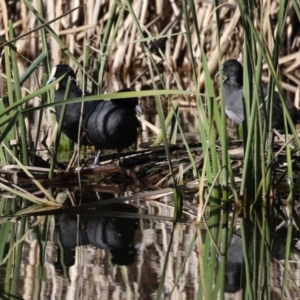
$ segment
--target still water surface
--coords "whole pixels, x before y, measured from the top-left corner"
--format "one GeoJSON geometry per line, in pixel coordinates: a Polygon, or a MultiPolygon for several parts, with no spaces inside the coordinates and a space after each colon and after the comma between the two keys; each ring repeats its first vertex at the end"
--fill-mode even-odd
{"type": "MultiPolygon", "coordinates": [[[[8,254],[9,246],[2,250],[9,258],[2,267],[4,289],[9,287],[12,294],[24,299],[156,299],[158,289],[164,268],[166,273],[161,295],[161,299],[197,299],[199,291],[199,240],[195,241],[195,210],[185,207],[181,222],[176,225],[173,235],[173,222],[164,220],[164,217],[173,217],[173,207],[172,196],[164,196],[156,201],[134,200],[93,208],[83,214],[62,214],[24,218],[2,222],[0,229],[3,237],[17,241],[24,225],[23,240],[8,254]],[[9,228],[16,236],[8,235],[9,228]],[[18,266],[18,250],[21,254],[18,266]],[[171,237],[172,241],[168,250],[171,237]]],[[[243,256],[242,251],[242,243],[239,231],[233,236],[228,252],[227,268],[225,276],[226,290],[235,294],[225,292],[225,299],[243,299],[240,289],[243,256]]],[[[286,229],[282,228],[283,233],[277,234],[274,241],[283,241],[274,244],[271,251],[273,258],[270,266],[270,278],[272,294],[279,296],[282,283],[283,265],[285,246],[286,229]]],[[[90,192],[81,195],[77,192],[60,191],[59,199],[65,199],[65,205],[70,205],[70,194],[74,201],[85,203],[96,202],[114,198],[116,194],[90,192]]],[[[291,278],[290,296],[294,297],[300,282],[299,273],[300,262],[295,255],[290,268],[291,278]]],[[[203,238],[208,232],[201,224],[203,238]]]]}
{"type": "MultiPolygon", "coordinates": [[[[159,220],[160,216],[173,217],[173,208],[166,203],[170,203],[170,197],[163,197],[162,202],[150,201],[131,201],[127,204],[116,204],[105,208],[115,212],[115,217],[96,216],[98,213],[86,215],[76,215],[64,214],[50,217],[48,238],[45,242],[45,254],[41,247],[43,243],[39,238],[38,234],[30,234],[24,242],[21,267],[18,282],[18,295],[25,299],[32,299],[30,295],[40,295],[41,299],[155,299],[162,270],[166,261],[168,246],[173,226],[172,222],[159,220]],[[136,213],[145,218],[117,218],[120,212],[136,213]],[[147,219],[147,215],[155,216],[156,220],[147,219]]],[[[193,241],[194,229],[192,212],[188,212],[184,217],[184,222],[176,226],[167,264],[167,276],[163,291],[164,297],[169,297],[173,288],[172,299],[195,299],[198,282],[198,247],[196,243],[188,258],[178,284],[174,286],[176,280],[179,275],[189,244],[193,241]]],[[[46,222],[41,222],[39,230],[46,222]]],[[[104,197],[112,197],[108,193],[104,197]]],[[[84,194],[82,199],[86,199],[84,194]]]]}

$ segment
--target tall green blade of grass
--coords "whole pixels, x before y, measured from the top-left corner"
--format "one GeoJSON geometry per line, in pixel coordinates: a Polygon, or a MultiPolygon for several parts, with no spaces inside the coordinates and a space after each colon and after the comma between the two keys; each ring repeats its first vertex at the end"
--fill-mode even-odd
{"type": "Polygon", "coordinates": [[[178,273],[177,277],[174,282],[174,285],[170,293],[170,297],[172,297],[172,294],[176,286],[178,285],[180,278],[184,273],[184,269],[186,265],[186,261],[187,262],[196,243],[197,236],[196,233],[192,236],[190,243],[186,252],[185,255],[183,262],[178,273]]]}
{"type": "MultiPolygon", "coordinates": [[[[140,97],[160,95],[172,95],[180,93],[184,95],[190,95],[191,93],[190,91],[170,90],[152,90],[150,91],[128,92],[120,94],[121,93],[112,93],[97,95],[88,96],[77,98],[69,99],[66,101],[64,101],[64,104],[68,104],[89,101],[101,100],[114,99],[122,99],[128,97],[140,97]]],[[[0,112],[0,126],[10,121],[11,115],[5,116],[8,112],[10,112],[17,107],[40,95],[54,88],[56,84],[60,81],[60,77],[58,79],[47,85],[39,89],[24,97],[15,103],[6,108],[0,112]]],[[[24,114],[37,110],[59,105],[62,105],[59,103],[47,103],[49,104],[44,104],[37,107],[26,108],[21,112],[24,114]]]]}
{"type": "MultiPolygon", "coordinates": [[[[57,133],[55,139],[53,153],[51,160],[50,167],[49,175],[49,179],[51,179],[53,175],[53,173],[57,159],[58,150],[61,133],[64,120],[67,107],[67,105],[62,102],[59,104],[62,105],[62,108],[58,126],[57,133]]],[[[73,78],[69,78],[67,84],[66,89],[63,100],[67,100],[69,97],[72,79],[73,78]]]]}
{"type": "MultiPolygon", "coordinates": [[[[11,140],[11,132],[9,129],[5,135],[4,132],[8,126],[1,126],[0,129],[2,134],[1,134],[0,138],[0,142],[3,142],[8,148],[9,144],[9,140],[11,140]]],[[[1,146],[0,148],[0,161],[2,165],[7,165],[8,163],[8,161],[4,150],[1,146]]],[[[4,109],[4,103],[3,99],[0,99],[0,111],[4,109]]],[[[14,123],[16,121],[13,121],[13,125],[14,123]]],[[[1,117],[0,119],[1,121],[1,117]]]]}
{"type": "MultiPolygon", "coordinates": [[[[28,155],[27,150],[27,135],[25,123],[24,118],[25,117],[21,116],[18,121],[20,133],[21,146],[22,150],[22,156],[21,161],[26,165],[30,164],[29,163],[28,155]]],[[[19,76],[16,53],[13,51],[11,51],[12,73],[13,71],[14,84],[15,90],[14,92],[16,101],[17,101],[22,98],[21,94],[21,90],[19,76]]],[[[13,29],[13,25],[11,21],[9,23],[9,33],[10,39],[13,39],[14,37],[13,29]]],[[[19,111],[22,110],[21,106],[20,108],[19,106],[19,111]]]]}
{"type": "MultiPolygon", "coordinates": [[[[118,5],[119,5],[119,1],[113,1],[115,2],[111,5],[110,10],[108,21],[105,27],[105,31],[102,40],[100,51],[98,57],[98,63],[94,67],[100,67],[98,70],[93,69],[94,74],[97,70],[98,71],[98,76],[96,80],[98,84],[98,88],[97,93],[100,93],[103,85],[103,81],[106,68],[107,60],[108,55],[111,49],[113,41],[119,27],[119,22],[120,22],[124,12],[125,4],[125,2],[122,6],[122,8],[119,14],[118,22],[117,23],[114,30],[113,34],[112,35],[113,24],[114,26],[113,21],[115,20],[115,16],[118,5]],[[111,45],[109,46],[108,44],[109,38],[112,33],[111,41],[110,39],[111,45]]],[[[93,92],[97,92],[94,89],[93,92]]]]}
{"type": "MultiPolygon", "coordinates": [[[[11,285],[10,292],[13,295],[17,295],[19,282],[20,270],[22,259],[23,241],[18,244],[16,249],[15,252],[14,260],[13,273],[11,281],[11,285]]],[[[24,234],[27,221],[27,218],[21,218],[18,223],[19,227],[16,233],[17,239],[17,241],[22,238],[24,234]]]]}
{"type": "MultiPolygon", "coordinates": [[[[0,243],[0,262],[3,260],[6,255],[6,253],[8,246],[13,244],[12,242],[15,232],[15,223],[13,222],[7,222],[5,223],[0,225],[0,234],[1,238],[0,243]]],[[[10,257],[10,258],[6,266],[6,276],[4,282],[4,291],[9,294],[10,284],[10,277],[11,279],[13,261],[13,257],[10,257]]],[[[7,203],[1,207],[1,214],[4,215],[8,215],[12,212],[14,208],[14,203],[11,201],[9,202],[3,197],[0,198],[0,203],[2,204],[7,203]]]]}
{"type": "MultiPolygon", "coordinates": [[[[39,55],[40,57],[42,53],[44,55],[42,56],[40,61],[37,65],[41,62],[43,62],[44,69],[46,74],[45,75],[43,73],[41,85],[45,86],[48,78],[47,77],[46,73],[47,74],[50,74],[51,68],[50,63],[48,46],[46,33],[47,33],[44,27],[41,27],[39,31],[41,38],[41,44],[42,50],[43,52],[39,55]]],[[[38,120],[36,126],[37,126],[36,137],[35,141],[34,142],[34,147],[33,151],[35,155],[40,140],[41,138],[40,134],[41,130],[42,122],[44,115],[44,110],[40,109],[38,115],[38,120]]],[[[43,2],[42,0],[38,0],[37,3],[37,10],[40,15],[44,18],[45,7],[43,2]]],[[[47,94],[45,93],[41,95],[40,100],[40,104],[43,104],[47,102],[47,94]]],[[[39,19],[38,24],[40,25],[44,24],[39,19]]]]}
{"type": "MultiPolygon", "coordinates": [[[[244,75],[247,75],[247,69],[256,75],[255,80],[253,97],[251,94],[250,86],[244,89],[245,97],[245,101],[251,101],[252,97],[255,99],[252,102],[250,124],[248,124],[250,134],[248,136],[245,161],[253,162],[254,171],[250,173],[248,167],[244,169],[242,188],[241,192],[248,189],[247,184],[253,175],[254,182],[254,190],[256,194],[254,199],[251,195],[250,201],[257,200],[257,204],[262,204],[262,222],[260,231],[262,242],[258,248],[254,248],[250,257],[246,247],[244,252],[246,271],[246,282],[252,282],[252,286],[247,285],[245,293],[249,295],[253,298],[260,297],[270,299],[271,292],[269,288],[265,289],[264,285],[270,286],[269,279],[269,272],[270,256],[265,245],[270,243],[270,230],[266,220],[270,217],[269,210],[271,202],[271,186],[273,171],[270,167],[273,163],[273,146],[271,142],[272,117],[274,81],[278,88],[281,99],[286,122],[285,128],[289,124],[294,130],[282,96],[282,90],[279,79],[276,73],[278,57],[287,8],[287,1],[280,2],[280,8],[277,15],[278,25],[278,29],[274,38],[274,49],[271,54],[268,48],[264,41],[263,33],[255,27],[255,19],[252,13],[256,7],[254,2],[247,2],[239,1],[239,6],[242,12],[243,23],[245,30],[245,41],[249,46],[245,52],[244,62],[244,75]],[[268,92],[268,96],[263,106],[267,120],[261,120],[259,95],[261,88],[260,80],[261,74],[261,66],[262,58],[267,62],[271,75],[268,92]],[[255,145],[254,151],[250,151],[250,144],[254,137],[255,145]],[[256,120],[252,118],[256,114],[259,125],[252,123],[256,120]],[[255,136],[251,137],[252,128],[255,128],[255,136]],[[266,154],[265,141],[268,140],[268,148],[266,154]],[[256,53],[256,45],[259,46],[256,53]]],[[[291,178],[293,174],[290,149],[288,147],[286,156],[289,176],[291,178]]],[[[249,235],[242,231],[244,240],[256,240],[255,233],[249,235]]],[[[264,13],[263,8],[260,12],[260,27],[263,27],[262,17],[264,13]]],[[[298,146],[297,138],[295,135],[295,140],[298,146]]]]}
{"type": "Polygon", "coordinates": [[[62,242],[62,239],[60,230],[58,230],[57,235],[57,241],[60,254],[59,260],[62,266],[64,278],[66,279],[69,284],[70,280],[70,277],[68,271],[68,267],[66,266],[64,256],[65,258],[65,248],[62,242]]]}
{"type": "Polygon", "coordinates": [[[158,289],[157,290],[156,299],[159,300],[163,298],[164,286],[165,282],[166,274],[169,258],[169,253],[171,252],[171,248],[173,240],[176,227],[174,225],[172,231],[170,235],[170,239],[168,242],[168,247],[165,258],[162,271],[161,273],[161,277],[159,283],[158,289]]]}
{"type": "Polygon", "coordinates": [[[296,0],[292,0],[293,6],[297,15],[298,19],[299,21],[300,19],[300,3],[296,0]]]}
{"type": "MultiPolygon", "coordinates": [[[[43,60],[43,64],[47,74],[49,74],[51,70],[51,67],[49,57],[49,50],[48,46],[46,33],[47,33],[44,27],[41,27],[39,31],[41,39],[41,42],[42,50],[45,55],[44,59],[43,60]]],[[[37,3],[37,10],[39,14],[40,14],[42,18],[45,18],[44,14],[45,12],[45,8],[44,4],[42,0],[38,0],[37,3]]],[[[42,25],[43,23],[40,19],[37,24],[42,25]]]]}
{"type": "MultiPolygon", "coordinates": [[[[255,67],[257,63],[257,53],[255,45],[255,40],[251,28],[248,24],[245,16],[252,15],[253,3],[250,1],[239,6],[241,11],[241,16],[245,30],[244,37],[244,58],[243,89],[245,100],[245,109],[247,118],[243,125],[244,140],[246,140],[245,149],[244,167],[240,194],[244,196],[244,205],[250,205],[254,200],[255,193],[261,180],[261,174],[264,173],[263,164],[261,153],[264,153],[264,144],[261,139],[262,135],[259,108],[258,92],[253,90],[253,83],[252,76],[256,73],[260,81],[261,67],[255,67]]],[[[254,233],[250,228],[250,224],[245,221],[241,225],[241,230],[243,246],[245,273],[245,293],[249,299],[255,299],[258,275],[258,252],[256,246],[251,250],[248,245],[252,245],[253,240],[255,244],[254,233]],[[242,227],[245,223],[249,226],[242,227]]]]}
{"type": "Polygon", "coordinates": [[[46,280],[46,274],[44,266],[45,262],[46,254],[47,241],[49,236],[49,231],[51,223],[52,216],[45,216],[44,223],[43,221],[43,226],[41,232],[41,234],[38,233],[38,237],[37,240],[40,246],[40,250],[39,261],[40,262],[39,267],[39,271],[40,277],[42,280],[46,280]]]}
{"type": "MultiPolygon", "coordinates": [[[[219,209],[213,208],[221,204],[221,199],[226,202],[230,196],[228,188],[228,169],[231,175],[231,166],[227,149],[227,140],[226,121],[224,103],[222,103],[221,110],[221,116],[219,113],[214,88],[205,53],[201,44],[200,33],[197,29],[197,15],[194,3],[193,1],[189,1],[193,18],[195,25],[199,46],[201,50],[201,58],[205,79],[205,98],[197,98],[197,103],[199,115],[199,130],[202,142],[203,152],[207,152],[206,159],[205,175],[209,189],[213,192],[204,196],[209,198],[209,218],[207,222],[208,229],[203,246],[203,264],[202,272],[206,273],[201,275],[202,281],[199,282],[198,298],[206,299],[218,295],[222,298],[224,293],[224,277],[226,261],[226,255],[228,231],[227,228],[228,217],[227,213],[222,213],[219,209]],[[215,141],[215,129],[219,133],[222,150],[222,163],[227,167],[222,170],[215,141]],[[221,264],[217,271],[215,268],[217,258],[221,253],[221,264]],[[216,277],[216,286],[212,284],[216,277]],[[212,124],[215,119],[216,129],[212,124]],[[220,222],[221,218],[225,222],[220,222]],[[205,106],[202,104],[204,99],[205,106]],[[220,189],[222,187],[222,195],[220,189]]],[[[188,14],[186,11],[186,28],[192,27],[188,23],[188,14]]],[[[192,50],[190,47],[190,54],[192,58],[192,50]]],[[[186,6],[185,0],[182,7],[186,6]]],[[[192,44],[190,40],[188,44],[192,44]]]]}
{"type": "MultiPolygon", "coordinates": [[[[38,118],[37,125],[36,137],[34,143],[34,148],[33,150],[34,154],[36,153],[39,142],[41,139],[41,134],[40,136],[41,131],[41,128],[44,115],[44,110],[42,109],[40,109],[38,118]]],[[[45,93],[41,95],[40,100],[41,105],[42,105],[47,102],[47,93],[45,93]]],[[[45,86],[47,82],[47,75],[45,74],[43,74],[42,79],[42,86],[45,86]]],[[[34,157],[33,159],[33,165],[34,163],[34,157]]]]}
{"type": "MultiPolygon", "coordinates": [[[[275,40],[275,57],[273,61],[274,65],[277,66],[276,62],[277,62],[279,56],[280,50],[280,46],[284,30],[284,24],[286,20],[286,17],[288,9],[288,1],[281,1],[280,3],[278,15],[278,27],[277,34],[275,40]]],[[[281,296],[283,297],[287,281],[287,276],[290,270],[290,266],[289,262],[290,252],[292,242],[292,238],[293,228],[292,221],[288,225],[286,244],[285,247],[286,247],[284,265],[284,270],[282,286],[281,292],[281,296]]],[[[288,177],[293,181],[293,173],[291,153],[291,149],[287,145],[287,152],[286,150],[288,177]]],[[[292,201],[287,203],[287,219],[292,220],[292,207],[293,202],[293,198],[292,201]]],[[[287,114],[284,108],[284,118],[285,126],[286,142],[290,138],[288,137],[287,122],[286,116],[287,114]]],[[[293,188],[294,187],[290,186],[290,195],[293,195],[293,188]]],[[[284,103],[283,99],[280,100],[284,103]]],[[[298,135],[295,137],[298,138],[298,135]]]]}
{"type": "MultiPolygon", "coordinates": [[[[7,82],[8,100],[9,106],[12,106],[14,103],[13,89],[12,82],[11,74],[10,57],[9,47],[5,47],[4,50],[5,63],[5,67],[7,78],[7,82]]],[[[11,142],[17,141],[17,135],[15,125],[14,127],[12,123],[12,129],[9,136],[6,137],[8,138],[6,141],[8,147],[10,147],[11,142]]],[[[17,151],[16,147],[13,147],[13,148],[15,155],[17,155],[17,151]]],[[[2,117],[0,120],[2,121],[3,119],[2,117]]],[[[5,137],[7,136],[3,136],[3,140],[5,137]]],[[[9,162],[12,160],[8,159],[9,162]]]]}
{"type": "MultiPolygon", "coordinates": [[[[6,268],[5,284],[5,288],[4,289],[7,294],[10,294],[11,292],[11,275],[13,274],[14,266],[14,257],[12,256],[10,256],[7,263],[6,268]]],[[[16,223],[12,223],[10,229],[10,233],[8,241],[9,248],[13,247],[14,242],[14,238],[16,234],[16,223]]],[[[0,264],[4,258],[4,257],[2,258],[0,264]]]]}
{"type": "MultiPolygon", "coordinates": [[[[164,121],[164,128],[168,128],[171,122],[174,118],[174,111],[175,109],[175,113],[178,108],[179,103],[178,102],[174,102],[176,103],[173,103],[174,110],[170,110],[165,120],[164,121]]],[[[154,142],[153,141],[153,146],[159,146],[163,139],[163,129],[161,129],[159,133],[158,133],[154,142]]],[[[175,117],[176,122],[178,122],[175,117]]]]}
{"type": "MultiPolygon", "coordinates": [[[[208,187],[212,190],[208,199],[210,207],[220,203],[220,199],[219,180],[216,181],[216,186],[212,186],[215,177],[221,168],[215,141],[215,129],[213,125],[213,117],[217,111],[216,99],[210,73],[207,64],[206,57],[201,44],[200,34],[198,30],[196,9],[193,1],[189,1],[189,7],[186,1],[182,1],[182,4],[186,31],[187,43],[191,60],[193,63],[193,50],[191,47],[192,44],[190,30],[191,27],[189,22],[190,18],[189,13],[191,12],[197,33],[198,43],[201,50],[201,59],[204,71],[205,81],[205,93],[204,97],[200,97],[200,95],[196,95],[196,100],[198,111],[198,118],[200,138],[202,143],[203,153],[205,158],[204,167],[205,165],[204,172],[208,187]]],[[[212,241],[219,241],[219,231],[218,224],[220,224],[220,214],[215,209],[213,214],[210,210],[210,216],[208,220],[208,227],[209,233],[206,234],[203,252],[202,254],[203,260],[199,261],[201,268],[200,272],[205,272],[205,274],[200,274],[202,280],[199,280],[198,295],[199,297],[208,298],[212,296],[213,290],[213,281],[215,270],[214,268],[217,256],[217,250],[212,241]]],[[[193,77],[197,82],[197,75],[195,71],[197,67],[193,67],[193,77]]],[[[209,196],[206,192],[205,198],[209,196]]],[[[196,81],[194,86],[198,86],[196,81]]],[[[197,238],[202,239],[201,235],[197,238]]],[[[219,277],[222,278],[221,272],[219,277]]]]}

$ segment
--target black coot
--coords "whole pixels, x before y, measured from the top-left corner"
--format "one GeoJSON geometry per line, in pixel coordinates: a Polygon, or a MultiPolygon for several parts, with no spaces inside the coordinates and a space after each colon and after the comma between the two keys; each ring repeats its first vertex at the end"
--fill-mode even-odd
{"type": "MultiPolygon", "coordinates": [[[[72,79],[69,96],[68,99],[84,97],[92,94],[83,91],[77,87],[76,78],[74,71],[67,65],[60,64],[62,65],[56,65],[53,69],[50,77],[47,83],[48,84],[52,82],[61,76],[65,75],[59,83],[59,86],[55,93],[54,101],[59,102],[63,100],[65,95],[68,78],[71,77],[72,79]]],[[[72,104],[68,104],[67,107],[62,127],[62,132],[70,139],[76,143],[78,139],[78,133],[79,125],[81,110],[81,103],[74,103],[72,104]]],[[[83,119],[91,110],[95,108],[100,101],[92,101],[88,102],[84,102],[84,105],[82,115],[83,119]]],[[[55,106],[56,114],[56,119],[58,123],[59,121],[62,109],[62,106],[55,106]]],[[[80,144],[86,145],[90,144],[85,137],[80,144]]]]}
{"type": "MultiPolygon", "coordinates": [[[[138,98],[125,98],[123,99],[115,99],[108,101],[102,101],[88,114],[84,120],[84,129],[87,133],[87,138],[91,144],[93,144],[98,150],[105,149],[116,149],[119,155],[117,164],[119,165],[121,151],[134,143],[137,138],[137,130],[140,125],[135,112],[135,108],[138,103],[138,98]]],[[[95,166],[98,162],[100,151],[99,151],[95,160],[94,164],[95,166]]],[[[119,93],[131,91],[130,89],[124,89],[117,92],[119,93]]]]}
{"type": "MultiPolygon", "coordinates": [[[[230,59],[223,63],[222,73],[225,78],[224,81],[224,90],[225,110],[228,117],[229,117],[237,123],[241,124],[244,119],[243,96],[243,67],[238,61],[234,59],[230,59]]],[[[282,104],[278,93],[274,90],[273,99],[273,128],[280,130],[284,129],[284,120],[282,104]]],[[[285,99],[286,105],[291,118],[294,124],[300,123],[300,113],[290,100],[285,99]]],[[[263,86],[263,95],[261,98],[261,102],[267,96],[268,90],[266,86],[263,86]]],[[[220,76],[217,72],[216,77],[220,76]]]]}

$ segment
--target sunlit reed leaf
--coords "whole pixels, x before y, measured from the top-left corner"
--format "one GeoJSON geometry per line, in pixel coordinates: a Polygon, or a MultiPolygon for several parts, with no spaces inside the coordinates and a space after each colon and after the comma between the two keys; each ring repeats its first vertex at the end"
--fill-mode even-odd
{"type": "MultiPolygon", "coordinates": [[[[93,216],[104,217],[116,217],[116,212],[106,208],[104,205],[101,209],[97,208],[97,204],[93,207],[91,206],[88,208],[83,207],[83,209],[80,205],[76,205],[71,207],[66,206],[62,207],[45,207],[41,208],[40,206],[34,207],[34,206],[17,212],[9,215],[9,218],[19,217],[38,216],[47,216],[65,214],[76,214],[93,216]]],[[[118,218],[135,219],[148,220],[157,220],[165,222],[173,222],[173,217],[163,216],[165,215],[160,215],[154,214],[156,215],[133,213],[125,212],[121,212],[117,211],[118,218]]],[[[178,223],[186,223],[186,219],[178,218],[178,223]]],[[[3,220],[7,221],[7,217],[3,217],[3,220]]]]}
{"type": "MultiPolygon", "coordinates": [[[[99,95],[87,96],[80,98],[68,99],[67,101],[56,103],[52,103],[41,105],[37,107],[28,108],[23,110],[23,113],[26,113],[45,108],[64,104],[68,104],[89,101],[103,100],[114,99],[124,99],[132,97],[140,97],[166,95],[172,95],[181,94],[190,95],[194,93],[194,91],[188,91],[170,90],[164,91],[166,90],[149,90],[147,91],[132,92],[120,93],[113,93],[103,94],[99,95]]],[[[4,111],[0,112],[0,118],[7,114],[9,112],[17,107],[42,94],[52,89],[60,81],[60,77],[58,79],[47,85],[37,90],[26,96],[20,100],[6,108],[4,111]]],[[[0,125],[1,127],[3,123],[8,122],[10,117],[6,118],[5,117],[5,121],[6,122],[2,121],[0,125]]]]}
{"type": "Polygon", "coordinates": [[[60,206],[51,201],[45,200],[34,196],[34,195],[26,193],[21,192],[15,189],[11,188],[6,185],[5,185],[2,183],[0,183],[0,188],[14,195],[16,195],[22,198],[29,200],[29,201],[39,205],[58,206],[60,206]]]}

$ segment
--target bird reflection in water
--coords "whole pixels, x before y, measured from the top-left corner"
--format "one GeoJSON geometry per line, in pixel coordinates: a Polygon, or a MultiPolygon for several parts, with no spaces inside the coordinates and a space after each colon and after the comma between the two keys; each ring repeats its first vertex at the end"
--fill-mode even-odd
{"type": "MultiPolygon", "coordinates": [[[[79,223],[77,215],[63,214],[58,216],[57,215],[53,239],[55,245],[58,246],[58,252],[63,249],[63,261],[59,261],[60,253],[57,254],[58,260],[55,266],[58,270],[62,268],[62,264],[68,267],[72,266],[75,262],[75,247],[90,244],[98,248],[108,250],[111,256],[110,259],[111,264],[116,265],[129,265],[133,263],[136,256],[137,250],[134,244],[135,231],[139,228],[139,219],[115,217],[108,217],[93,215],[83,215],[79,216],[79,223]]],[[[123,204],[117,204],[105,206],[106,210],[115,211],[117,216],[120,212],[137,213],[137,208],[131,205],[121,203],[123,204]]]]}
{"type": "MultiPolygon", "coordinates": [[[[245,280],[246,278],[244,262],[244,252],[247,253],[247,249],[243,250],[243,243],[240,228],[234,232],[227,253],[227,258],[225,272],[225,292],[230,293],[235,293],[239,290],[246,285],[245,280]]],[[[272,230],[270,247],[268,249],[270,252],[271,258],[277,260],[285,260],[285,255],[287,243],[286,239],[287,235],[287,230],[286,226],[282,226],[278,230],[278,224],[282,224],[283,219],[275,218],[271,220],[276,229],[272,230]]],[[[293,236],[291,247],[294,248],[296,244],[299,240],[299,234],[293,234],[293,236]]],[[[253,241],[247,241],[247,248],[251,249],[253,241]]],[[[257,237],[255,243],[266,243],[257,237]]]]}

